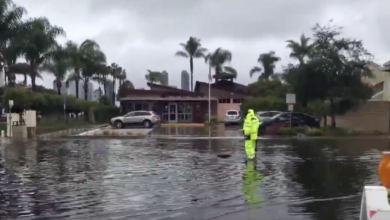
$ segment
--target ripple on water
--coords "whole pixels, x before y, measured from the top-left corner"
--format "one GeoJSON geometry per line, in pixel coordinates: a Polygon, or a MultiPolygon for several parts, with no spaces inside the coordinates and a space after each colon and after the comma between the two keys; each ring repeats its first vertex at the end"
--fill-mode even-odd
{"type": "Polygon", "coordinates": [[[260,203],[256,205],[250,205],[245,200],[244,192],[249,190],[243,188],[243,180],[245,169],[243,144],[241,140],[201,139],[138,139],[136,140],[90,140],[54,141],[31,143],[25,145],[3,144],[0,148],[0,209],[7,212],[2,214],[8,219],[42,217],[68,219],[188,219],[239,219],[253,215],[268,215],[273,212],[275,219],[285,219],[288,215],[300,219],[334,219],[345,217],[357,216],[361,187],[365,184],[377,184],[376,168],[380,155],[376,149],[352,150],[327,143],[315,143],[283,141],[273,142],[269,140],[260,141],[256,168],[263,178],[255,183],[250,191],[259,197],[260,203]],[[222,159],[215,156],[222,152],[232,154],[230,158],[222,159]],[[338,216],[331,215],[337,210],[338,216]],[[252,206],[251,212],[246,211],[252,206]]]}

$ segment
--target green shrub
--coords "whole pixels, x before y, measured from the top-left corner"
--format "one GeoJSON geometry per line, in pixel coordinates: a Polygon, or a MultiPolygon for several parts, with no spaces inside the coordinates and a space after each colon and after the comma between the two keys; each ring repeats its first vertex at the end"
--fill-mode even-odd
{"type": "Polygon", "coordinates": [[[109,123],[111,118],[123,115],[120,111],[120,108],[119,108],[115,106],[104,106],[100,105],[96,107],[95,106],[94,111],[95,121],[99,123],[109,123]]]}
{"type": "Polygon", "coordinates": [[[306,129],[306,130],[305,134],[309,136],[323,136],[324,134],[323,130],[316,128],[310,128],[306,129]]]}
{"type": "Polygon", "coordinates": [[[215,124],[219,123],[218,122],[218,117],[216,116],[211,116],[210,121],[209,123],[209,119],[207,113],[204,117],[204,124],[212,124],[210,125],[215,124]]]}
{"type": "Polygon", "coordinates": [[[297,134],[305,134],[306,130],[306,128],[304,127],[295,127],[293,128],[297,134]]]}
{"type": "MultiPolygon", "coordinates": [[[[285,99],[281,99],[270,97],[265,97],[261,98],[249,98],[245,99],[243,103],[241,105],[241,111],[246,112],[249,110],[247,109],[253,109],[255,112],[260,111],[266,111],[273,110],[282,111],[286,111],[288,110],[288,106],[285,101],[285,99]]],[[[298,105],[294,105],[294,111],[305,112],[303,108],[298,105]]]]}
{"type": "Polygon", "coordinates": [[[287,127],[283,127],[279,129],[276,134],[282,136],[293,136],[298,134],[296,130],[293,128],[287,127]]]}
{"type": "MultiPolygon", "coordinates": [[[[5,89],[2,101],[5,108],[8,113],[9,111],[9,100],[14,100],[14,105],[11,110],[13,112],[20,112],[26,109],[32,109],[37,111],[44,115],[63,114],[64,110],[64,97],[58,95],[52,91],[50,92],[43,90],[39,92],[35,92],[30,89],[23,86],[18,86],[14,87],[9,87],[5,89]]],[[[82,112],[86,112],[89,108],[97,105],[97,102],[93,102],[77,99],[73,96],[66,96],[65,100],[66,108],[66,113],[73,113],[77,114],[82,112]]]]}

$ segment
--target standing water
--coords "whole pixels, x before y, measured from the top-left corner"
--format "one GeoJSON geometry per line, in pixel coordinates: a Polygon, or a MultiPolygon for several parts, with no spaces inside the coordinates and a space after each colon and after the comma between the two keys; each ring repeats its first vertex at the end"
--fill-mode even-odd
{"type": "Polygon", "coordinates": [[[286,219],[319,220],[358,219],[362,187],[367,184],[378,184],[377,168],[382,152],[389,149],[388,139],[302,140],[263,140],[259,142],[258,157],[255,164],[246,164],[242,140],[228,139],[183,139],[150,138],[129,140],[66,140],[19,143],[0,143],[0,219],[92,219],[96,220],[125,219],[139,220],[192,219],[222,219],[226,220],[247,219],[286,219]],[[221,158],[217,155],[233,155],[227,158],[221,158]]]}

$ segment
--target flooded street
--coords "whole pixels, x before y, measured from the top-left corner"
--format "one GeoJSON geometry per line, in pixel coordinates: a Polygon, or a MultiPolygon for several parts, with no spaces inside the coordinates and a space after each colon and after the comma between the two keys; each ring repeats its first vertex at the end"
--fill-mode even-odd
{"type": "MultiPolygon", "coordinates": [[[[196,220],[215,219],[233,220],[242,219],[255,219],[282,220],[286,219],[319,220],[357,219],[360,209],[361,189],[366,184],[378,184],[377,168],[382,152],[389,149],[389,141],[384,139],[314,140],[261,140],[258,144],[258,158],[253,171],[245,165],[245,157],[242,140],[228,139],[181,139],[148,138],[129,140],[69,140],[20,143],[0,143],[0,219],[86,219],[103,220],[118,219],[145,220],[192,219],[196,220]],[[228,158],[221,158],[217,156],[224,155],[228,158]]],[[[240,135],[238,130],[210,132],[214,135],[231,137],[240,135]]],[[[185,131],[187,135],[195,134],[201,137],[203,131],[185,131]]],[[[172,134],[167,131],[160,132],[165,135],[172,134]]]]}

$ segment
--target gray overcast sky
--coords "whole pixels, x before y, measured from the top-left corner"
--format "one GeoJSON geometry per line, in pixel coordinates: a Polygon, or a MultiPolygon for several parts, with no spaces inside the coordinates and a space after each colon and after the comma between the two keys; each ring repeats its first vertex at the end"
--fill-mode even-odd
{"type": "MultiPolygon", "coordinates": [[[[54,24],[61,26],[67,31],[67,39],[80,43],[87,38],[96,40],[101,46],[106,54],[109,63],[116,62],[127,70],[128,77],[134,84],[137,89],[146,87],[144,75],[147,69],[158,71],[166,70],[169,74],[169,84],[180,86],[180,71],[189,69],[189,61],[183,58],[174,57],[174,53],[181,48],[178,44],[186,41],[191,35],[200,38],[204,47],[210,50],[214,50],[219,47],[230,50],[233,54],[232,66],[238,70],[237,82],[247,84],[254,80],[249,77],[249,71],[256,63],[259,54],[273,50],[283,59],[278,65],[277,69],[291,61],[288,57],[289,52],[286,48],[285,41],[289,39],[298,40],[302,32],[309,34],[310,29],[317,22],[324,23],[333,18],[335,23],[344,27],[345,35],[364,40],[365,45],[375,57],[375,61],[381,64],[390,59],[390,34],[387,30],[387,22],[390,17],[386,11],[390,5],[389,0],[327,0],[219,0],[76,0],[14,0],[15,3],[24,6],[28,11],[28,17],[45,16],[54,24]]],[[[194,65],[194,80],[207,81],[208,68],[203,60],[197,60],[194,65]]],[[[37,83],[43,84],[47,87],[52,87],[53,76],[45,75],[45,80],[37,83]]],[[[60,40],[65,43],[65,38],[60,40]]]]}

